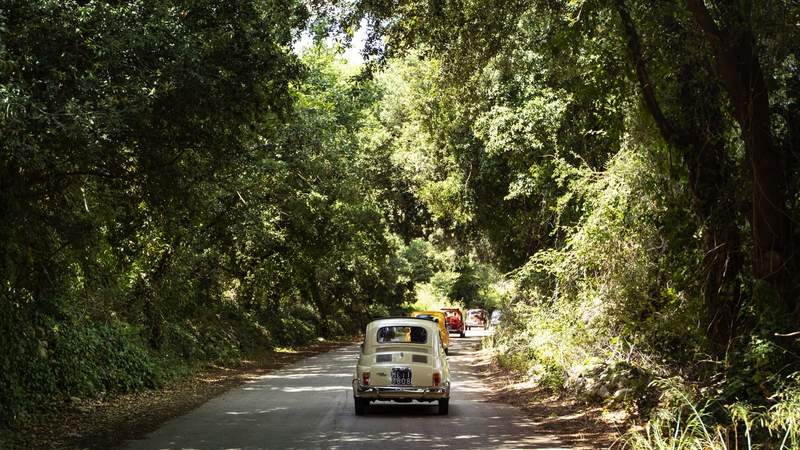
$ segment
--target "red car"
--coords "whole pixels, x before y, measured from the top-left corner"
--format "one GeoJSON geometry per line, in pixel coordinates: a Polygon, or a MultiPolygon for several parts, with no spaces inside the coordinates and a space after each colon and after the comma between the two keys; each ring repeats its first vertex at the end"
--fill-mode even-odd
{"type": "Polygon", "coordinates": [[[456,308],[442,308],[442,311],[445,315],[445,320],[447,329],[449,333],[458,333],[461,338],[465,337],[465,325],[462,313],[460,309],[456,308]]]}

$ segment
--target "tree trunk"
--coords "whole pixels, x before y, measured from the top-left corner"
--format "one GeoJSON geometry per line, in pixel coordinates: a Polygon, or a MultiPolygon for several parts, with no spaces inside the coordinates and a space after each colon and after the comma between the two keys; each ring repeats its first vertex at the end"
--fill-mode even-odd
{"type": "MultiPolygon", "coordinates": [[[[722,136],[724,124],[715,87],[699,80],[694,61],[686,60],[680,62],[678,99],[683,120],[668,117],[661,107],[649,74],[636,27],[623,0],[616,0],[615,5],[620,16],[628,46],[635,66],[636,77],[647,108],[654,120],[664,141],[679,152],[688,170],[690,188],[694,199],[693,208],[701,222],[705,252],[704,263],[705,274],[703,293],[708,325],[707,334],[713,353],[723,354],[735,333],[737,317],[741,303],[741,290],[738,278],[742,268],[741,243],[738,226],[733,164],[729,159],[722,136]],[[696,90],[698,86],[707,85],[707,96],[698,96],[696,90]]],[[[680,27],[675,23],[671,23],[669,28],[680,27]]]]}
{"type": "Polygon", "coordinates": [[[134,299],[141,298],[143,301],[142,311],[145,319],[145,325],[149,330],[148,341],[151,348],[156,349],[160,349],[163,343],[163,317],[159,303],[156,297],[158,290],[158,286],[165,274],[168,262],[172,255],[172,246],[162,253],[156,266],[148,276],[148,280],[140,279],[131,294],[134,299]]]}
{"type": "Polygon", "coordinates": [[[319,285],[316,274],[316,269],[312,267],[309,270],[307,277],[307,283],[310,296],[314,305],[315,305],[319,315],[319,320],[317,324],[317,333],[322,336],[328,336],[329,331],[328,328],[327,323],[331,318],[330,305],[324,301],[319,285]]]}
{"type": "Polygon", "coordinates": [[[702,0],[687,0],[687,6],[706,37],[713,51],[715,63],[725,89],[731,100],[744,144],[752,182],[752,208],[750,220],[753,244],[752,254],[754,278],[765,282],[775,290],[787,310],[796,310],[798,300],[791,300],[790,287],[794,254],[794,248],[788,209],[788,194],[785,170],[786,156],[782,150],[772,142],[768,93],[755,45],[755,39],[746,19],[749,13],[731,5],[725,8],[727,28],[719,29],[702,0]]]}

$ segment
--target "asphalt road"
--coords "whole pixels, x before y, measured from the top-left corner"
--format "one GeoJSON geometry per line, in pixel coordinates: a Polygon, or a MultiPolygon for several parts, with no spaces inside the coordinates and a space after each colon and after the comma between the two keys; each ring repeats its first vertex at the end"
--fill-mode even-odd
{"type": "Polygon", "coordinates": [[[468,331],[467,339],[452,336],[450,361],[453,380],[449,416],[438,416],[435,402],[430,404],[371,403],[366,416],[354,416],[351,382],[359,348],[352,346],[311,357],[278,371],[272,372],[212,400],[185,415],[170,421],[144,439],[128,442],[127,449],[250,449],[275,448],[298,449],[316,448],[335,449],[365,448],[394,449],[427,448],[488,449],[507,448],[560,449],[569,448],[552,437],[538,433],[536,425],[517,408],[488,400],[481,378],[473,371],[475,351],[483,331],[468,331]]]}

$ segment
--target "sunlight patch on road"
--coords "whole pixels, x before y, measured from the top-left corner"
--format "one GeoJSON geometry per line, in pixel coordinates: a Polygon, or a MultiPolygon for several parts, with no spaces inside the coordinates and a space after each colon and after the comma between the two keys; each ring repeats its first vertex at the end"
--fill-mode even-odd
{"type": "Polygon", "coordinates": [[[247,415],[262,414],[266,414],[274,412],[289,409],[285,407],[273,407],[275,408],[264,409],[260,409],[253,411],[229,411],[224,414],[229,415],[247,415]]]}
{"type": "Polygon", "coordinates": [[[328,391],[351,390],[353,386],[321,386],[319,387],[285,387],[279,390],[289,393],[310,392],[324,392],[328,391]]]}
{"type": "Polygon", "coordinates": [[[285,374],[283,375],[279,374],[263,375],[258,377],[255,381],[274,379],[289,379],[293,380],[309,378],[351,378],[355,375],[352,373],[299,373],[295,374],[285,374]]]}

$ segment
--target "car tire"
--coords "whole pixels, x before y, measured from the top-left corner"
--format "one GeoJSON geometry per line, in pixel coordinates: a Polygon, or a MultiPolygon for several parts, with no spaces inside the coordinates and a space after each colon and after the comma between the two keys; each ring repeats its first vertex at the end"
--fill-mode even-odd
{"type": "Polygon", "coordinates": [[[443,398],[438,400],[438,414],[441,415],[448,415],[449,411],[449,398],[443,398]]]}
{"type": "Polygon", "coordinates": [[[364,415],[366,414],[367,406],[370,402],[366,399],[362,399],[357,397],[354,397],[355,409],[355,414],[361,416],[359,415],[364,415]]]}
{"type": "Polygon", "coordinates": [[[465,333],[463,330],[460,334],[460,337],[463,338],[465,337],[465,333]]]}

